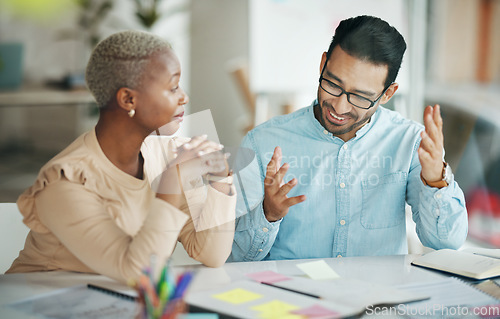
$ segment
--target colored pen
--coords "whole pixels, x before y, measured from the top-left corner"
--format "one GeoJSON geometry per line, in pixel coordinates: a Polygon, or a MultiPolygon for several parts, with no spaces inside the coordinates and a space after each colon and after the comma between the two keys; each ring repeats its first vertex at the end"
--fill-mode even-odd
{"type": "Polygon", "coordinates": [[[281,289],[292,292],[300,294],[311,297],[319,299],[321,299],[321,297],[317,295],[311,294],[304,292],[283,287],[271,284],[271,283],[262,282],[260,283],[266,285],[281,289]]]}
{"type": "Polygon", "coordinates": [[[160,291],[162,283],[165,282],[166,278],[167,266],[164,266],[161,273],[160,278],[157,284],[157,286],[156,288],[158,292],[160,291]]]}
{"type": "Polygon", "coordinates": [[[193,275],[192,274],[191,272],[186,272],[179,280],[179,282],[175,290],[175,291],[174,295],[172,299],[176,299],[177,298],[182,297],[191,280],[193,275]]]}
{"type": "Polygon", "coordinates": [[[150,282],[150,277],[144,275],[140,277],[140,284],[145,291],[145,296],[146,296],[151,300],[153,307],[157,307],[159,303],[158,297],[154,288],[153,283],[150,282]]]}

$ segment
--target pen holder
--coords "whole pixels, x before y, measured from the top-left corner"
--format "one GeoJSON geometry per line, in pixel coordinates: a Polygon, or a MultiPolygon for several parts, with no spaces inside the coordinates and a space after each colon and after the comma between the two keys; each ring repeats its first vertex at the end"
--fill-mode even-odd
{"type": "Polygon", "coordinates": [[[144,269],[137,283],[131,283],[138,292],[138,300],[141,309],[139,314],[139,318],[144,319],[175,319],[178,315],[187,311],[187,307],[183,299],[184,294],[188,287],[193,277],[193,273],[188,271],[181,274],[175,278],[166,264],[162,270],[158,281],[154,281],[153,270],[148,268],[144,269]]]}
{"type": "Polygon", "coordinates": [[[139,298],[140,305],[140,309],[137,319],[177,319],[179,315],[187,312],[187,306],[183,299],[181,298],[174,300],[169,301],[163,308],[161,307],[148,306],[143,296],[139,298]]]}

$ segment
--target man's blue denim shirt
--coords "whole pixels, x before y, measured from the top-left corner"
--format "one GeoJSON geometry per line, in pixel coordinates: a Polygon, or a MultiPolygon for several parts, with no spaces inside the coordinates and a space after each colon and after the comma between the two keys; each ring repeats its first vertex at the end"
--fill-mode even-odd
{"type": "MultiPolygon", "coordinates": [[[[232,253],[227,261],[245,261],[335,257],[342,256],[365,256],[403,254],[407,253],[405,214],[405,203],[410,204],[418,235],[423,245],[436,249],[460,247],[464,243],[467,233],[467,215],[463,193],[454,179],[449,186],[439,189],[424,185],[420,177],[421,168],[417,152],[421,138],[422,125],[404,118],[400,114],[379,106],[369,122],[358,131],[355,137],[346,142],[328,132],[314,117],[315,100],[312,105],[290,114],[273,118],[249,132],[242,142],[242,147],[253,151],[255,156],[249,165],[237,173],[236,182],[238,193],[236,229],[232,253]],[[267,222],[262,207],[266,168],[276,146],[280,146],[283,154],[282,163],[289,163],[289,169],[285,177],[285,183],[295,177],[299,182],[287,196],[307,195],[306,201],[291,207],[287,215],[277,222],[267,222]]],[[[238,161],[246,161],[239,155],[238,161]]]]}

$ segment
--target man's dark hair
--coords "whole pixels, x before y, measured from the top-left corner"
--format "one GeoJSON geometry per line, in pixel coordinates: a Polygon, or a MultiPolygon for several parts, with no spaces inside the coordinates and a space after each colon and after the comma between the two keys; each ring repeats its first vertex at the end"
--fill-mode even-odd
{"type": "Polygon", "coordinates": [[[356,58],[368,61],[375,64],[388,66],[388,74],[385,83],[385,87],[389,86],[396,78],[399,71],[404,53],[406,49],[406,44],[402,35],[393,27],[383,20],[376,17],[363,15],[351,18],[341,21],[336,30],[327,53],[328,59],[334,49],[338,44],[347,53],[356,58]]]}

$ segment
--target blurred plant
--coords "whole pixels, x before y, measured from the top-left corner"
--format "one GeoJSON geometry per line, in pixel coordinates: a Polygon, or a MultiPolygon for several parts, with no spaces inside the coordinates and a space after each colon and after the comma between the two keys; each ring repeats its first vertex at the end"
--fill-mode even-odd
{"type": "Polygon", "coordinates": [[[135,0],[136,8],[136,15],[143,26],[150,29],[160,17],[160,14],[158,10],[158,6],[161,0],[135,0]]]}
{"type": "Polygon", "coordinates": [[[93,49],[100,39],[99,30],[99,26],[102,21],[106,15],[113,7],[113,0],[75,0],[77,4],[81,9],[81,13],[78,22],[79,26],[85,31],[86,41],[93,49]]]}
{"type": "Polygon", "coordinates": [[[113,7],[113,0],[73,0],[72,3],[76,4],[78,11],[78,28],[72,29],[64,29],[59,31],[58,36],[59,41],[69,39],[79,40],[83,39],[87,48],[92,50],[101,39],[100,30],[100,26],[102,21],[113,7]]]}
{"type": "Polygon", "coordinates": [[[158,22],[158,20],[168,17],[172,16],[178,13],[187,11],[188,1],[183,1],[177,4],[169,7],[168,9],[164,7],[160,9],[163,0],[134,0],[135,4],[136,12],[136,16],[141,24],[148,30],[152,29],[153,25],[158,22]]]}

